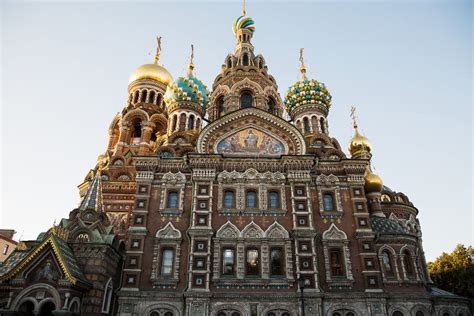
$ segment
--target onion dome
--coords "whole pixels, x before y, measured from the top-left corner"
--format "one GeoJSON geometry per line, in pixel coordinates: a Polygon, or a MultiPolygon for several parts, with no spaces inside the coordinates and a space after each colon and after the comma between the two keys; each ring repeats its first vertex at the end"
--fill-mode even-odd
{"type": "Polygon", "coordinates": [[[163,67],[157,64],[144,64],[137,68],[131,75],[129,80],[129,84],[137,80],[144,79],[148,79],[155,80],[167,85],[173,81],[171,74],[163,67]]]}
{"type": "Polygon", "coordinates": [[[364,136],[359,133],[357,126],[355,126],[355,133],[351,140],[349,144],[348,149],[352,157],[353,156],[357,156],[371,154],[372,148],[372,146],[369,140],[364,136]]]}
{"type": "Polygon", "coordinates": [[[331,101],[332,97],[324,84],[316,80],[306,78],[306,69],[303,58],[303,48],[300,51],[300,71],[302,75],[300,80],[291,86],[289,88],[284,101],[285,106],[288,112],[291,116],[294,111],[301,106],[311,106],[322,110],[327,113],[331,105],[331,101]]]}
{"type": "Polygon", "coordinates": [[[191,45],[192,51],[188,68],[188,73],[186,77],[180,77],[173,83],[168,86],[166,93],[164,97],[165,101],[169,104],[176,102],[181,102],[186,101],[196,103],[202,107],[204,112],[209,101],[209,92],[206,85],[204,83],[194,76],[193,72],[194,66],[193,62],[194,54],[194,47],[195,46],[191,45]]]}
{"type": "Polygon", "coordinates": [[[368,168],[364,177],[365,183],[364,188],[366,193],[369,193],[382,192],[383,188],[383,182],[381,178],[377,175],[373,173],[372,173],[368,168]]]}
{"type": "Polygon", "coordinates": [[[237,35],[238,30],[244,29],[248,30],[253,34],[255,30],[255,23],[252,18],[245,16],[245,15],[244,11],[243,14],[233,21],[232,28],[234,35],[237,35]]]}
{"type": "Polygon", "coordinates": [[[160,56],[161,50],[161,37],[157,37],[157,46],[155,55],[154,59],[154,63],[150,64],[144,64],[137,68],[131,75],[129,80],[129,84],[137,80],[148,79],[155,80],[164,84],[167,85],[173,81],[171,74],[162,66],[158,65],[158,61],[160,56]]]}
{"type": "Polygon", "coordinates": [[[173,102],[177,102],[186,101],[197,103],[205,110],[207,105],[209,101],[209,92],[206,86],[198,79],[192,75],[189,75],[185,77],[180,77],[173,83],[169,85],[166,93],[164,98],[167,103],[173,102]]]}

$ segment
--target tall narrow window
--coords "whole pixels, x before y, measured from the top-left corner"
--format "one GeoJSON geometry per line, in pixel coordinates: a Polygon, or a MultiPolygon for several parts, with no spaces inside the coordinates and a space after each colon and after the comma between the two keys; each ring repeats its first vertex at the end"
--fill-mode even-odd
{"type": "Polygon", "coordinates": [[[234,264],[235,266],[234,259],[234,250],[232,249],[227,248],[223,250],[222,269],[222,274],[225,275],[233,275],[234,273],[234,264]]]}
{"type": "Polygon", "coordinates": [[[283,250],[280,248],[272,248],[271,251],[271,259],[270,257],[271,263],[271,275],[274,276],[280,276],[284,275],[284,257],[283,250]]]}
{"type": "Polygon", "coordinates": [[[255,191],[248,191],[246,195],[246,206],[249,208],[256,208],[257,206],[257,195],[255,191]]]}
{"type": "Polygon", "coordinates": [[[134,104],[138,102],[139,96],[139,90],[136,90],[134,93],[133,102],[134,104]]]}
{"type": "Polygon", "coordinates": [[[268,106],[268,111],[273,114],[276,114],[274,113],[275,111],[275,103],[274,99],[270,97],[269,99],[268,106]]]}
{"type": "Polygon", "coordinates": [[[326,133],[325,124],[325,120],[322,118],[320,118],[320,123],[321,131],[322,133],[326,133]]]}
{"type": "Polygon", "coordinates": [[[234,208],[235,206],[235,204],[234,191],[233,191],[227,190],[229,191],[225,191],[224,196],[224,207],[227,208],[234,208]]]}
{"type": "Polygon", "coordinates": [[[242,60],[243,67],[244,66],[248,66],[249,64],[249,58],[247,54],[244,54],[242,60]]]}
{"type": "Polygon", "coordinates": [[[172,122],[171,131],[174,131],[176,129],[177,123],[177,115],[174,115],[173,118],[172,122]]]}
{"type": "Polygon", "coordinates": [[[112,278],[109,278],[109,279],[105,286],[104,293],[102,308],[102,313],[106,313],[107,314],[109,313],[112,296],[113,289],[112,278]]]}
{"type": "Polygon", "coordinates": [[[152,91],[154,90],[150,91],[149,95],[149,99],[148,103],[155,103],[155,98],[156,96],[154,91],[152,91]]]}
{"type": "Polygon", "coordinates": [[[179,118],[179,129],[180,131],[184,131],[186,126],[186,115],[185,113],[181,113],[180,117],[179,118]]]}
{"type": "Polygon", "coordinates": [[[403,263],[405,267],[406,274],[408,275],[412,275],[414,271],[413,270],[412,259],[410,253],[407,251],[405,251],[403,257],[403,263]]]}
{"type": "Polygon", "coordinates": [[[173,266],[172,268],[173,262],[174,253],[172,249],[164,249],[162,253],[161,271],[161,275],[164,276],[169,276],[172,274],[173,266]]]}
{"type": "Polygon", "coordinates": [[[147,96],[147,90],[143,90],[141,91],[140,102],[146,102],[147,96]]]}
{"type": "Polygon", "coordinates": [[[253,105],[253,98],[250,92],[246,91],[247,92],[243,92],[240,99],[240,104],[241,108],[245,108],[252,107],[253,105]]]}
{"type": "Polygon", "coordinates": [[[342,276],[344,275],[342,262],[343,262],[341,249],[337,248],[335,249],[331,249],[330,252],[330,256],[331,272],[332,276],[342,276]]]}
{"type": "Polygon", "coordinates": [[[306,116],[303,120],[304,130],[305,133],[309,133],[311,131],[310,126],[309,120],[306,116]]]}
{"type": "Polygon", "coordinates": [[[330,193],[324,193],[323,198],[323,203],[324,211],[332,211],[334,210],[333,195],[330,193]]]}
{"type": "Polygon", "coordinates": [[[220,116],[224,114],[224,97],[222,96],[216,101],[218,113],[219,117],[220,116]]]}
{"type": "Polygon", "coordinates": [[[141,121],[138,119],[137,119],[132,123],[133,125],[133,130],[132,139],[135,138],[141,138],[141,129],[142,129],[141,125],[141,121]]]}
{"type": "Polygon", "coordinates": [[[391,257],[388,251],[386,250],[385,249],[382,253],[382,259],[383,267],[387,276],[393,276],[393,270],[392,266],[391,257]]]}
{"type": "Polygon", "coordinates": [[[177,208],[178,206],[178,193],[173,191],[168,193],[167,208],[177,208]]]}
{"type": "Polygon", "coordinates": [[[190,130],[194,129],[194,125],[195,119],[194,115],[191,115],[188,120],[188,130],[190,130]]]}
{"type": "Polygon", "coordinates": [[[268,197],[268,205],[270,209],[277,209],[279,206],[279,196],[278,192],[274,191],[270,191],[268,197]]]}
{"type": "Polygon", "coordinates": [[[259,275],[259,252],[257,249],[251,248],[253,249],[247,249],[246,256],[246,274],[249,275],[253,276],[255,275],[259,275]]]}

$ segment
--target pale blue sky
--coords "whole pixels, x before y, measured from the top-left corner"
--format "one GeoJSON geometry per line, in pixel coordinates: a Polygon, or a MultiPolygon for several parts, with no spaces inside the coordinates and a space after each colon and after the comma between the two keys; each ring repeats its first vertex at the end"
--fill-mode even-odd
{"type": "MultiPolygon", "coordinates": [[[[361,129],[373,143],[374,165],[387,186],[406,193],[419,209],[427,259],[432,260],[443,251],[451,251],[457,243],[472,244],[472,3],[468,1],[384,1],[266,2],[249,0],[247,12],[256,22],[254,41],[256,52],[264,55],[270,72],[276,78],[282,98],[288,86],[298,78],[298,50],[304,46],[309,76],[325,83],[333,95],[333,106],[329,114],[330,133],[346,148],[352,133],[349,115],[350,105],[357,105],[361,129]]],[[[54,219],[65,217],[79,203],[77,186],[106,147],[108,124],[126,103],[128,78],[136,66],[152,61],[156,34],[163,36],[163,51],[161,61],[175,77],[184,74],[191,43],[196,47],[196,73],[210,88],[226,55],[233,50],[235,40],[231,31],[231,22],[240,12],[240,2],[125,2],[99,1],[77,2],[3,1],[1,5],[1,172],[2,186],[0,227],[15,228],[23,239],[31,239],[50,227],[54,219]]]]}

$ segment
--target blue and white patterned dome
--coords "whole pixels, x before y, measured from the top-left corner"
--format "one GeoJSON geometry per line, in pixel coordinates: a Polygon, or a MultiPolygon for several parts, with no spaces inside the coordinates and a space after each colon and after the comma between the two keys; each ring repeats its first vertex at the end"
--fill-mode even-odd
{"type": "Polygon", "coordinates": [[[167,91],[165,95],[165,102],[169,103],[174,102],[178,102],[187,101],[197,103],[205,110],[209,101],[209,92],[205,84],[201,81],[192,75],[188,75],[187,77],[179,77],[178,79],[168,86],[167,91]]]}

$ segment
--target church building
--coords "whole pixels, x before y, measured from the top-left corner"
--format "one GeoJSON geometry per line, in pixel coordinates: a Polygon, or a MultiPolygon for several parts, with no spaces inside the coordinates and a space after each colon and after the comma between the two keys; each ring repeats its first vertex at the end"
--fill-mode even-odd
{"type": "Polygon", "coordinates": [[[113,119],[108,129],[108,146],[79,187],[81,202],[69,215],[35,240],[19,242],[13,253],[0,266],[0,315],[238,316],[429,316],[471,316],[469,300],[436,288],[430,279],[423,249],[418,210],[406,195],[385,186],[371,166],[374,159],[371,142],[359,131],[354,108],[352,112],[354,136],[348,141],[348,151],[331,135],[329,117],[332,101],[329,86],[307,75],[302,49],[300,53],[300,78],[281,96],[264,56],[257,53],[252,43],[256,25],[244,10],[231,26],[237,42],[233,52],[226,57],[210,89],[194,75],[194,48],[186,72],[176,79],[160,64],[161,42],[159,37],[154,62],[137,67],[130,77],[126,105],[113,119]]]}

